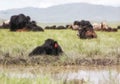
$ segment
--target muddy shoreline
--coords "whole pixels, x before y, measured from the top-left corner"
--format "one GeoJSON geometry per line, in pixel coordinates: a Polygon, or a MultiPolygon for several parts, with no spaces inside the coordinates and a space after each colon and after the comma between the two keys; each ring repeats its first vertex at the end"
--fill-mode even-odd
{"type": "Polygon", "coordinates": [[[25,66],[29,65],[27,66],[32,65],[38,65],[47,66],[45,65],[60,66],[75,65],[88,66],[92,65],[97,66],[105,66],[116,65],[120,65],[120,57],[116,58],[79,58],[74,60],[70,59],[72,60],[65,58],[67,59],[61,60],[62,59],[58,56],[53,57],[55,56],[47,56],[49,57],[41,56],[37,56],[35,57],[6,57],[0,58],[0,65],[25,65],[25,66]]]}
{"type": "Polygon", "coordinates": [[[105,70],[109,70],[107,71],[112,70],[118,70],[116,71],[120,72],[120,65],[105,66],[94,66],[90,65],[92,66],[88,66],[74,65],[60,66],[51,66],[47,65],[47,66],[36,65],[32,66],[33,65],[27,66],[21,65],[17,66],[19,65],[8,65],[10,66],[6,65],[0,65],[1,74],[3,72],[11,72],[18,73],[16,72],[24,73],[28,73],[29,72],[34,74],[39,73],[45,74],[48,73],[46,74],[58,73],[63,72],[61,73],[70,72],[78,72],[80,70],[94,71],[105,70]]]}

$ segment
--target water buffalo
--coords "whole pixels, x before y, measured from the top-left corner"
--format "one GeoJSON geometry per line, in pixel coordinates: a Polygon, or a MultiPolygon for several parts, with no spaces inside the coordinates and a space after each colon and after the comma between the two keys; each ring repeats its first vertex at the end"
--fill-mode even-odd
{"type": "Polygon", "coordinates": [[[111,32],[117,32],[118,31],[117,28],[113,28],[109,27],[106,29],[102,29],[102,31],[111,32]]]}
{"type": "Polygon", "coordinates": [[[38,26],[36,22],[34,21],[29,22],[27,25],[26,23],[26,28],[31,31],[44,31],[42,27],[38,26]]]}
{"type": "Polygon", "coordinates": [[[51,26],[46,26],[45,29],[55,29],[59,30],[63,29],[67,29],[67,28],[63,26],[58,26],[55,25],[51,26]]]}
{"type": "Polygon", "coordinates": [[[82,39],[88,39],[97,38],[97,36],[93,29],[85,26],[83,28],[78,30],[78,34],[77,35],[82,39]]]}
{"type": "Polygon", "coordinates": [[[68,29],[66,27],[62,26],[57,26],[56,29],[68,29]]]}
{"type": "Polygon", "coordinates": [[[79,30],[80,28],[80,21],[74,21],[72,26],[72,30],[79,30]]]}
{"type": "Polygon", "coordinates": [[[73,25],[77,25],[80,26],[80,21],[75,21],[74,20],[73,25]]]}
{"type": "Polygon", "coordinates": [[[46,26],[45,29],[56,29],[56,25],[52,25],[54,26],[46,26]]]}
{"type": "Polygon", "coordinates": [[[105,22],[101,22],[100,24],[96,23],[93,23],[93,29],[97,31],[101,31],[112,32],[117,32],[117,28],[112,28],[108,26],[105,22]]]}
{"type": "Polygon", "coordinates": [[[52,39],[48,39],[44,41],[46,42],[42,45],[35,48],[29,55],[30,56],[39,55],[44,54],[49,55],[53,55],[57,56],[62,53],[63,53],[63,51],[57,41],[55,41],[52,39]]]}
{"type": "Polygon", "coordinates": [[[72,24],[67,24],[66,27],[68,29],[72,29],[72,24]]]}
{"type": "Polygon", "coordinates": [[[5,21],[0,25],[1,30],[2,29],[9,29],[9,20],[5,21]]]}
{"type": "Polygon", "coordinates": [[[78,30],[84,27],[85,26],[91,28],[93,28],[92,24],[88,21],[86,20],[83,20],[79,21],[74,21],[72,27],[73,30],[78,30]]]}
{"type": "Polygon", "coordinates": [[[29,17],[28,19],[24,14],[18,14],[20,15],[15,15],[11,16],[10,21],[10,31],[17,31],[15,30],[20,29],[24,28],[29,21],[29,17]]]}
{"type": "Polygon", "coordinates": [[[31,18],[28,16],[23,15],[25,14],[18,14],[20,15],[15,15],[11,16],[10,21],[9,25],[10,23],[10,31],[23,31],[21,30],[26,31],[43,31],[43,30],[39,25],[38,27],[35,21],[31,21],[31,18]]]}
{"type": "Polygon", "coordinates": [[[80,27],[84,27],[85,26],[91,28],[93,27],[91,23],[89,21],[85,20],[81,20],[80,23],[80,27]]]}
{"type": "Polygon", "coordinates": [[[120,29],[120,26],[117,26],[117,29],[120,29]]]}

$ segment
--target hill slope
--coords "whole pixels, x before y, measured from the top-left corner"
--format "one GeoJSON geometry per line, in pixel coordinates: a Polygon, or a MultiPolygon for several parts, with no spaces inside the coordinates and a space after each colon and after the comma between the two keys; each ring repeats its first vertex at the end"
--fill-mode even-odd
{"type": "Polygon", "coordinates": [[[7,19],[9,19],[12,15],[16,14],[23,13],[28,15],[33,19],[40,22],[71,22],[75,20],[78,20],[85,19],[99,21],[120,21],[120,7],[104,6],[100,5],[96,5],[84,3],[74,3],[70,4],[65,4],[51,7],[47,8],[38,8],[30,7],[17,9],[13,9],[2,11],[0,11],[0,18],[7,19]]]}

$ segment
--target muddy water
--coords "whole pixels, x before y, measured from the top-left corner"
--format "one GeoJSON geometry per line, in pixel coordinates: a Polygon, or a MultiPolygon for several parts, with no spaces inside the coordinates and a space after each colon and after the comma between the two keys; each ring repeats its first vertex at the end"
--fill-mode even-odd
{"type": "Polygon", "coordinates": [[[120,84],[120,66],[114,66],[110,67],[112,66],[106,67],[89,67],[73,66],[67,66],[55,67],[49,66],[45,67],[41,66],[28,66],[30,67],[23,66],[25,67],[21,66],[20,67],[16,66],[15,67],[11,66],[12,67],[0,67],[0,71],[1,71],[0,73],[4,73],[5,75],[9,77],[26,78],[31,78],[44,77],[45,74],[50,74],[52,79],[57,80],[68,80],[66,81],[75,80],[80,80],[89,81],[90,84],[103,84],[103,82],[109,81],[113,80],[111,81],[117,81],[117,84],[120,84]]]}

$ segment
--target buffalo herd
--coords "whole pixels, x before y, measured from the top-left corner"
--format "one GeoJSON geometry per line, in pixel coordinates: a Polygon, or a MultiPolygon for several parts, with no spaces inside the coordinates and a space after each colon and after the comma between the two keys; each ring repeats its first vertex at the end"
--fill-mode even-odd
{"type": "MultiPolygon", "coordinates": [[[[36,21],[31,20],[30,16],[27,16],[23,14],[17,14],[19,15],[15,15],[11,16],[10,20],[3,22],[1,26],[0,24],[0,29],[2,28],[6,29],[10,29],[10,31],[19,31],[17,32],[26,31],[44,31],[44,29],[54,29],[52,30],[56,29],[59,30],[64,29],[68,29],[77,30],[81,32],[81,28],[83,30],[88,30],[88,28],[92,29],[94,32],[94,30],[97,31],[103,31],[112,32],[116,32],[118,28],[119,30],[120,28],[120,26],[119,26],[116,28],[112,28],[107,25],[103,22],[99,24],[97,23],[95,23],[91,24],[90,21],[83,20],[79,21],[74,21],[73,24],[70,24],[65,26],[59,25],[61,26],[52,25],[54,26],[47,26],[44,28],[41,27],[37,25],[36,21]]],[[[84,35],[86,35],[85,33],[84,35]]]]}
{"type": "Polygon", "coordinates": [[[117,31],[118,28],[113,28],[107,25],[107,24],[103,22],[99,24],[97,23],[93,23],[93,26],[94,30],[99,31],[114,32],[118,32],[117,31]]]}
{"type": "MultiPolygon", "coordinates": [[[[0,25],[0,29],[4,28],[5,29],[9,29],[11,31],[16,32],[31,31],[44,31],[46,29],[58,30],[65,29],[69,29],[76,30],[78,31],[77,36],[81,39],[88,39],[97,38],[97,35],[95,31],[100,31],[113,32],[117,32],[117,29],[120,29],[120,26],[116,27],[118,28],[113,28],[109,27],[106,23],[103,22],[99,24],[97,23],[93,23],[93,25],[90,21],[84,20],[79,21],[77,20],[72,23],[74,24],[69,24],[65,26],[59,25],[61,26],[52,25],[54,26],[47,26],[44,28],[41,27],[37,25],[36,21],[32,20],[31,20],[30,16],[27,16],[23,14],[18,14],[20,15],[15,15],[11,16],[10,20],[4,22],[0,25]]],[[[40,55],[55,55],[55,56],[59,55],[63,53],[63,51],[61,47],[58,43],[58,42],[52,39],[47,39],[43,45],[39,46],[34,49],[33,50],[30,54],[29,52],[29,56],[40,55]]]]}

